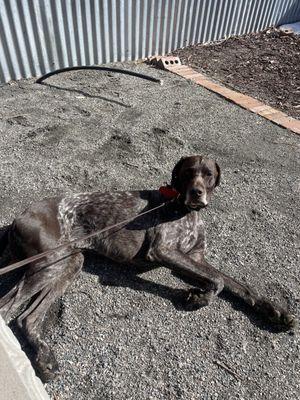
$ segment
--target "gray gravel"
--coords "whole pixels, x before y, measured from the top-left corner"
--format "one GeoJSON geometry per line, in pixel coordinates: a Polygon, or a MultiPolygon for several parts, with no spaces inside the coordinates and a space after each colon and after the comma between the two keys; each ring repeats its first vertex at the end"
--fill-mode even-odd
{"type": "MultiPolygon", "coordinates": [[[[1,226],[8,223],[33,200],[58,193],[90,190],[156,188],[169,178],[174,163],[183,155],[202,153],[217,159],[223,171],[222,183],[209,208],[203,212],[208,234],[208,259],[221,270],[256,287],[258,291],[286,305],[299,317],[299,195],[300,191],[299,170],[299,137],[206,91],[192,83],[166,72],[156,70],[144,65],[125,65],[125,67],[163,78],[163,86],[127,76],[97,72],[73,72],[50,78],[47,82],[58,87],[36,86],[33,80],[25,80],[1,87],[0,109],[1,189],[0,220],[1,226]]],[[[58,325],[48,324],[46,331],[47,340],[53,348],[61,367],[61,375],[45,387],[55,400],[112,399],[227,399],[262,399],[295,400],[300,398],[299,335],[272,332],[250,313],[242,311],[228,301],[219,298],[211,307],[188,313],[178,307],[178,292],[187,286],[163,267],[134,276],[127,265],[121,268],[89,255],[83,273],[63,297],[58,325]]]]}

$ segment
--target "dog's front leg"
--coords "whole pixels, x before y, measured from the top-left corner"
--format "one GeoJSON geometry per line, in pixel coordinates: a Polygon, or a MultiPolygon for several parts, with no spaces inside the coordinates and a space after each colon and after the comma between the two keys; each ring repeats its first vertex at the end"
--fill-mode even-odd
{"type": "MultiPolygon", "coordinates": [[[[246,303],[258,313],[262,315],[266,319],[284,329],[291,329],[295,324],[295,318],[285,309],[279,305],[270,301],[267,299],[259,295],[253,288],[241,283],[220,271],[218,271],[205,260],[202,252],[197,251],[190,254],[190,257],[201,265],[205,264],[209,268],[216,273],[219,272],[224,282],[224,291],[227,291],[246,303]]],[[[191,298],[190,302],[197,304],[197,290],[191,290],[191,298]]]]}
{"type": "Polygon", "coordinates": [[[282,307],[268,300],[256,293],[256,291],[217,270],[208,263],[200,253],[187,255],[182,253],[175,249],[173,250],[162,247],[156,250],[156,260],[173,270],[190,277],[193,277],[203,283],[203,281],[207,283],[207,289],[202,292],[196,289],[190,291],[190,299],[187,300],[191,305],[202,306],[209,304],[223,289],[223,288],[244,301],[256,311],[268,320],[283,329],[289,329],[295,325],[295,317],[282,307]]]}
{"type": "Polygon", "coordinates": [[[187,302],[188,307],[194,308],[194,305],[201,306],[209,305],[213,300],[224,288],[224,281],[221,274],[207,263],[204,259],[195,259],[187,254],[182,253],[177,249],[171,249],[164,247],[160,247],[155,250],[154,256],[155,260],[174,271],[182,275],[195,279],[196,282],[201,282],[201,288],[205,283],[205,289],[195,290],[197,291],[189,291],[187,302]]]}

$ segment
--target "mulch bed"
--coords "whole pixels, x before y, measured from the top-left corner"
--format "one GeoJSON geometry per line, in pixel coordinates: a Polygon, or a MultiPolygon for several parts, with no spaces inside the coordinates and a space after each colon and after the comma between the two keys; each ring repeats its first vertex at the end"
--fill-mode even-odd
{"type": "Polygon", "coordinates": [[[217,43],[202,45],[194,45],[176,51],[172,54],[179,56],[183,64],[189,65],[195,69],[200,71],[234,89],[258,99],[275,108],[279,109],[296,118],[300,119],[300,36],[286,34],[276,29],[269,29],[263,32],[234,37],[217,43]]]}

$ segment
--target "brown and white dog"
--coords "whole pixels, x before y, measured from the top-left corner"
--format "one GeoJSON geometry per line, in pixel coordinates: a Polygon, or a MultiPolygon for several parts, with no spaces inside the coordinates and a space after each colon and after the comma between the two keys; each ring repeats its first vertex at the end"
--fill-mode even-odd
{"type": "Polygon", "coordinates": [[[24,274],[15,287],[0,300],[0,312],[6,319],[24,303],[29,301],[27,306],[17,319],[18,324],[35,353],[34,363],[44,380],[52,378],[57,370],[57,363],[52,352],[40,336],[40,326],[47,311],[51,305],[67,288],[80,272],[83,264],[82,250],[92,249],[100,254],[120,263],[159,263],[182,275],[191,278],[200,289],[192,292],[187,301],[192,305],[204,306],[209,304],[224,289],[241,299],[273,322],[288,328],[293,325],[294,319],[287,311],[257,295],[255,291],[213,268],[205,259],[205,232],[200,210],[209,204],[213,191],[220,181],[220,169],[215,161],[200,156],[182,158],[175,166],[172,173],[171,185],[160,190],[151,190],[78,194],[71,196],[50,198],[34,204],[13,222],[6,236],[15,258],[22,259],[45,251],[77,237],[81,237],[96,230],[107,227],[136,215],[136,219],[122,226],[83,242],[76,246],[76,253],[73,246],[51,255],[24,268],[24,274]],[[143,216],[138,214],[158,206],[162,207],[143,216]]]}

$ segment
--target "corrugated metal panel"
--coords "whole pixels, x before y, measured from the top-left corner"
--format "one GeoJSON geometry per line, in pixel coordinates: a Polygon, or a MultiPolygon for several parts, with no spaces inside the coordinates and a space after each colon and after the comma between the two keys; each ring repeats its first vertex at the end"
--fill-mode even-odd
{"type": "Polygon", "coordinates": [[[196,43],[204,43],[228,37],[232,35],[257,31],[273,25],[293,22],[300,19],[300,0],[0,0],[0,81],[5,82],[25,77],[38,76],[55,69],[71,66],[100,64],[116,61],[133,60],[159,54],[165,54],[174,49],[196,43]]]}

